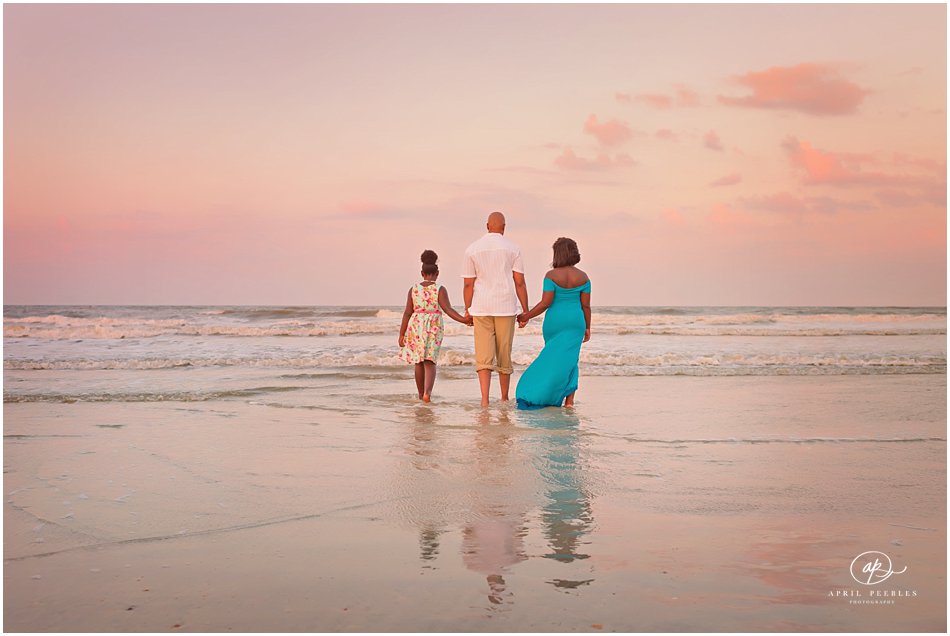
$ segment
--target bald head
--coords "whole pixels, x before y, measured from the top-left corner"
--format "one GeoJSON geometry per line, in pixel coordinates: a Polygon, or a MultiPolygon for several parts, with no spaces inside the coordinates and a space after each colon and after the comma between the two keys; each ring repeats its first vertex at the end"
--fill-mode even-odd
{"type": "Polygon", "coordinates": [[[490,233],[497,233],[504,234],[505,226],[505,217],[501,212],[495,211],[490,214],[487,221],[487,228],[490,233]]]}

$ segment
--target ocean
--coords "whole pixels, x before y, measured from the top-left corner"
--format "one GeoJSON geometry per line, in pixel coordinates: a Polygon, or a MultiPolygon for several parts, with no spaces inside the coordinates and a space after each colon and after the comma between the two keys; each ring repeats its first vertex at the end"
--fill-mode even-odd
{"type": "MultiPolygon", "coordinates": [[[[316,307],[40,306],[5,306],[4,315],[5,401],[44,400],[197,400],[224,397],[234,389],[235,377],[263,382],[275,392],[293,386],[281,381],[303,373],[364,375],[366,379],[409,373],[409,367],[398,359],[397,337],[401,315],[400,307],[316,307]],[[127,381],[101,391],[97,390],[100,372],[122,370],[127,381]],[[199,383],[192,382],[198,368],[204,370],[199,383]],[[74,371],[50,376],[46,371],[74,371]]],[[[839,307],[604,307],[592,309],[592,340],[584,345],[580,361],[580,375],[636,376],[653,375],[743,375],[946,374],[946,308],[839,307]]],[[[474,358],[471,329],[446,318],[446,332],[440,360],[441,371],[452,378],[471,374],[474,358]]],[[[540,319],[517,331],[512,355],[517,369],[528,365],[543,345],[540,319]]]]}
{"type": "MultiPolygon", "coordinates": [[[[495,382],[489,408],[480,408],[470,328],[448,321],[432,404],[417,400],[411,367],[396,358],[401,307],[113,306],[5,306],[4,311],[4,622],[12,631],[761,631],[946,631],[946,308],[881,307],[595,307],[591,340],[582,347],[576,407],[521,411],[499,400],[495,382]],[[860,554],[884,554],[895,564],[888,607],[850,603],[862,586],[849,571],[860,554]]],[[[514,336],[515,378],[542,348],[540,319],[514,336]]]]}

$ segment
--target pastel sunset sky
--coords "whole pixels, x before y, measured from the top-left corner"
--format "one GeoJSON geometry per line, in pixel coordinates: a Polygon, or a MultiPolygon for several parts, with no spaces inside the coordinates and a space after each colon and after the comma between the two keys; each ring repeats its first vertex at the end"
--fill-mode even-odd
{"type": "Polygon", "coordinates": [[[458,306],[461,300],[460,264],[464,247],[483,234],[486,214],[499,209],[508,217],[507,235],[524,249],[532,304],[538,297],[554,239],[566,235],[578,241],[596,305],[946,305],[946,5],[280,5],[5,5],[4,10],[4,304],[400,304],[419,273],[419,254],[428,247],[440,253],[441,278],[458,306]]]}

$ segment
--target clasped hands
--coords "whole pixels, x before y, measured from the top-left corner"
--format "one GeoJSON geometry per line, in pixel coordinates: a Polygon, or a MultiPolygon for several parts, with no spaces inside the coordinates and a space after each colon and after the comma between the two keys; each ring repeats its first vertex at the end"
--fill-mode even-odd
{"type": "MultiPolygon", "coordinates": [[[[530,319],[524,317],[527,312],[525,312],[517,315],[516,319],[520,328],[524,328],[530,319]]],[[[474,322],[474,318],[466,310],[463,323],[469,326],[473,326],[474,322]]]]}

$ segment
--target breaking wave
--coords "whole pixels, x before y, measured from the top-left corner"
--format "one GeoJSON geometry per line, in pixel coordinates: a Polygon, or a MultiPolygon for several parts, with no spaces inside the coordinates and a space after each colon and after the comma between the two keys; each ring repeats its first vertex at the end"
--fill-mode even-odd
{"type": "MultiPolygon", "coordinates": [[[[583,373],[598,375],[654,375],[658,374],[727,375],[815,374],[880,373],[946,373],[946,357],[939,355],[915,355],[845,354],[700,354],[670,353],[654,356],[630,353],[609,353],[583,350],[580,357],[583,373]]],[[[102,359],[40,359],[4,360],[4,368],[8,370],[143,370],[188,367],[210,367],[313,368],[390,367],[403,369],[407,366],[393,350],[389,353],[328,354],[293,357],[237,357],[102,359]]],[[[443,348],[438,364],[445,366],[474,366],[474,353],[443,348]]],[[[519,351],[511,356],[517,366],[528,366],[537,355],[537,351],[519,351]]]]}
{"type": "MultiPolygon", "coordinates": [[[[84,316],[54,314],[39,316],[5,317],[4,336],[10,338],[34,338],[54,340],[149,338],[158,336],[303,337],[378,335],[397,332],[402,312],[384,309],[356,309],[322,313],[318,316],[307,310],[231,310],[224,309],[200,312],[189,317],[163,318],[84,316]]],[[[739,336],[855,336],[946,335],[946,318],[933,314],[865,314],[845,316],[824,314],[802,316],[785,314],[683,315],[650,314],[636,315],[594,312],[592,332],[616,335],[739,336]]],[[[469,327],[445,319],[445,333],[450,336],[470,333],[469,327]]],[[[543,319],[535,319],[520,333],[541,334],[543,319]]]]}

